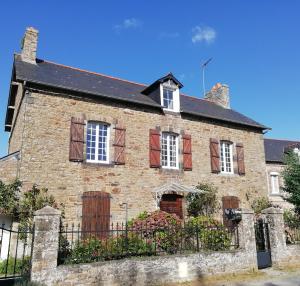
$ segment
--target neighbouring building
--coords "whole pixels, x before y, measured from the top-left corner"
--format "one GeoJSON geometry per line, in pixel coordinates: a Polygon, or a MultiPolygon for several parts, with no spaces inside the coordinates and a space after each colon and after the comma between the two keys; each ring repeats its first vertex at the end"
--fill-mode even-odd
{"type": "Polygon", "coordinates": [[[87,223],[93,217],[100,215],[105,218],[105,223],[116,221],[124,221],[127,213],[130,219],[145,210],[150,211],[160,208],[184,218],[186,211],[185,196],[189,193],[195,191],[195,186],[200,182],[210,182],[218,187],[220,204],[223,208],[250,207],[252,201],[257,197],[268,196],[263,133],[269,128],[230,108],[229,86],[222,84],[216,84],[204,99],[188,96],[181,93],[182,84],[170,73],[146,85],[58,64],[36,58],[38,32],[32,28],[28,28],[25,34],[21,53],[14,56],[10,89],[5,124],[5,131],[10,132],[8,156],[0,160],[0,178],[5,181],[18,177],[22,181],[24,191],[34,183],[49,189],[49,193],[53,194],[58,202],[64,203],[66,219],[70,221],[87,223]]]}
{"type": "Polygon", "coordinates": [[[266,159],[266,166],[268,182],[268,186],[269,200],[275,205],[281,206],[286,209],[292,208],[292,205],[285,201],[283,198],[286,194],[282,190],[284,183],[283,178],[281,174],[285,166],[284,161],[284,155],[287,151],[292,150],[300,156],[300,141],[295,141],[275,139],[266,139],[264,140],[266,159]]]}

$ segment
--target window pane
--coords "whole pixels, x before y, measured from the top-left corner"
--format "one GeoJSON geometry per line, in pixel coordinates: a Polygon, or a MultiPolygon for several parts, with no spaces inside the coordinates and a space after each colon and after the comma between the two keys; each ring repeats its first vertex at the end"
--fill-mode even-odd
{"type": "Polygon", "coordinates": [[[176,168],[177,166],[177,155],[178,151],[177,148],[177,136],[172,134],[166,133],[162,133],[161,140],[161,155],[162,165],[163,167],[167,167],[176,168]]]}
{"type": "Polygon", "coordinates": [[[232,173],[233,169],[232,162],[232,144],[228,142],[221,142],[221,149],[220,147],[221,155],[221,172],[228,173],[232,173]]]}
{"type": "Polygon", "coordinates": [[[103,162],[107,161],[108,157],[108,125],[99,123],[88,123],[87,130],[87,145],[86,143],[87,148],[86,150],[87,156],[87,160],[98,162],[97,161],[103,162]]]}
{"type": "Polygon", "coordinates": [[[173,91],[168,89],[165,89],[164,87],[163,92],[163,106],[168,109],[173,109],[173,91]]]}

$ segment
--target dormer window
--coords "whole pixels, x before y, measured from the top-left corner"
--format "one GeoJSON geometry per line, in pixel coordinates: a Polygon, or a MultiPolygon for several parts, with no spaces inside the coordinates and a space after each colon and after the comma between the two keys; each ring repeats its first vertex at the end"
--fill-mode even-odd
{"type": "Polygon", "coordinates": [[[147,95],[157,103],[161,105],[164,111],[170,111],[175,113],[180,112],[180,89],[184,86],[170,73],[165,76],[157,80],[149,86],[142,91],[143,94],[147,95]]]}
{"type": "Polygon", "coordinates": [[[174,109],[174,105],[173,90],[167,88],[163,88],[163,107],[167,109],[172,110],[174,109]]]}

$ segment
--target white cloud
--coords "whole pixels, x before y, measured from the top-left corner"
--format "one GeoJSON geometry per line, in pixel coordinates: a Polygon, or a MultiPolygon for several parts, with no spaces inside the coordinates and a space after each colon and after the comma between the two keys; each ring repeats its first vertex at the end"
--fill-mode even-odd
{"type": "Polygon", "coordinates": [[[205,42],[208,44],[213,43],[216,37],[216,32],[213,28],[206,26],[197,26],[193,28],[193,32],[192,41],[194,43],[201,42],[205,42]]]}
{"type": "Polygon", "coordinates": [[[135,18],[129,18],[127,19],[126,19],[120,24],[114,26],[114,29],[118,32],[122,31],[120,30],[134,29],[140,27],[142,24],[142,22],[135,18]]]}

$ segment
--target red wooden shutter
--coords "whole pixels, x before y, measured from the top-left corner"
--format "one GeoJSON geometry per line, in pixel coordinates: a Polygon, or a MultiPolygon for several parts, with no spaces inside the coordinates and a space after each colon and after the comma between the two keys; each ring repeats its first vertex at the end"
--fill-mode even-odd
{"type": "Polygon", "coordinates": [[[101,239],[109,237],[110,217],[110,194],[103,192],[85,192],[82,197],[82,203],[83,201],[82,210],[82,225],[83,237],[91,237],[95,236],[101,239]]]}
{"type": "Polygon", "coordinates": [[[82,162],[83,160],[84,139],[84,120],[82,119],[71,117],[70,141],[69,160],[72,161],[78,162],[82,162]]]}
{"type": "Polygon", "coordinates": [[[161,154],[160,141],[160,132],[154,129],[150,129],[149,140],[149,153],[150,151],[149,157],[150,163],[150,167],[155,168],[159,168],[160,166],[160,158],[161,154]]]}
{"type": "Polygon", "coordinates": [[[225,214],[225,209],[235,209],[239,208],[239,201],[238,197],[234,196],[223,196],[222,199],[223,217],[223,221],[224,225],[228,226],[232,226],[232,222],[229,220],[227,218],[225,214]]]}
{"type": "Polygon", "coordinates": [[[245,175],[245,171],[244,154],[244,148],[242,143],[237,143],[236,145],[237,157],[238,173],[238,174],[243,175],[245,175]]]}
{"type": "Polygon", "coordinates": [[[126,164],[125,163],[125,134],[126,130],[125,128],[116,126],[115,128],[115,132],[114,151],[114,160],[115,164],[122,165],[126,164]]]}
{"type": "Polygon", "coordinates": [[[191,139],[191,135],[188,135],[186,134],[182,136],[183,140],[183,169],[187,171],[190,170],[192,170],[192,154],[191,139]]]}
{"type": "Polygon", "coordinates": [[[219,173],[220,171],[220,157],[219,152],[220,154],[219,147],[219,141],[216,139],[212,139],[211,137],[210,141],[210,145],[211,163],[211,167],[212,173],[219,173]]]}

